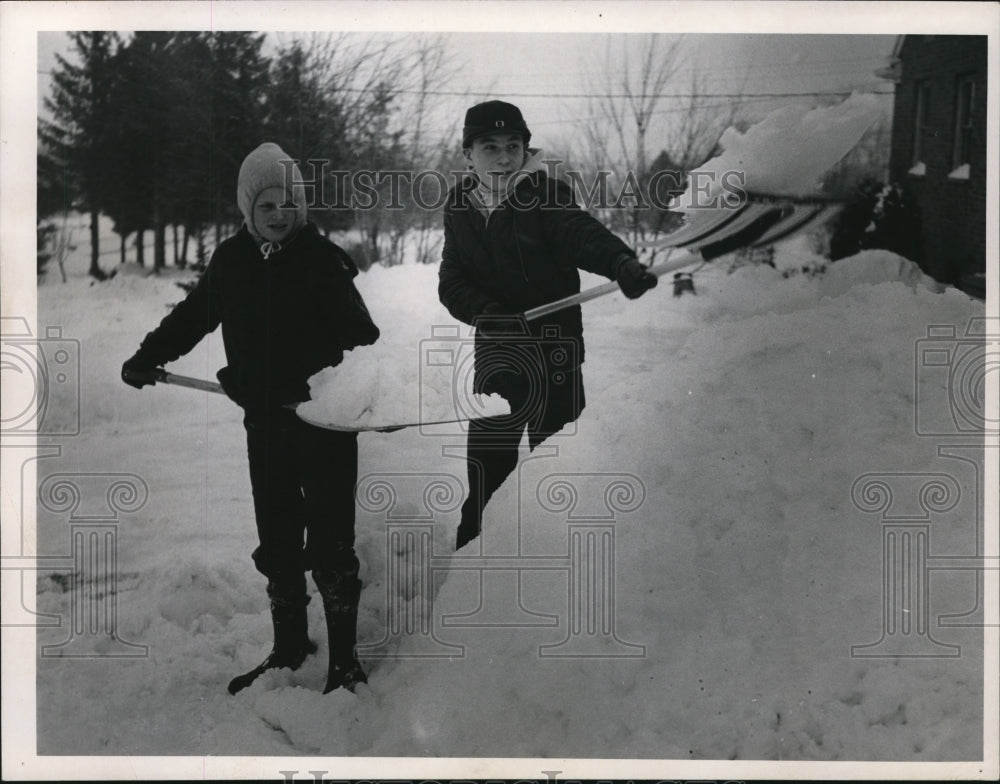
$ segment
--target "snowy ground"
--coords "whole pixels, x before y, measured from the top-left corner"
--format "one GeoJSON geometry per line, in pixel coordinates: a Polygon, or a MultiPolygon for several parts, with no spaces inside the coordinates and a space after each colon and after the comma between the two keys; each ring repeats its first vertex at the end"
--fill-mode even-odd
{"type": "MultiPolygon", "coordinates": [[[[837,262],[822,275],[782,274],[819,261],[797,243],[781,250],[778,268],[744,268],[726,275],[722,261],[695,274],[698,295],[673,298],[668,281],[635,303],[614,295],[585,305],[587,407],[579,421],[509,480],[488,507],[481,553],[451,553],[464,479],[461,433],[417,430],[362,435],[358,536],[364,583],[359,635],[371,685],[323,696],[325,641],[319,601],[310,604],[310,621],[321,651],[296,672],[274,671],[234,698],[225,691],[230,676],[258,662],[271,643],[263,580],[250,565],[254,534],[240,412],[222,396],[162,385],[139,392],[119,382],[119,365],[182,294],[175,271],[153,279],[126,268],[109,283],[90,285],[81,258],[69,263],[67,284],[54,271],[39,289],[39,329],[55,324],[80,349],[80,435],[40,440],[60,453],[39,459],[38,553],[69,553],[71,515],[117,517],[112,537],[86,546],[117,552],[111,582],[72,584],[65,564],[37,573],[37,610],[62,619],[116,609],[119,643],[86,629],[71,637],[67,625],[39,629],[38,644],[74,643],[37,658],[37,734],[39,755],[257,755],[570,758],[689,760],[978,760],[983,756],[983,639],[974,612],[958,626],[943,618],[977,610],[975,571],[948,570],[942,556],[976,555],[979,449],[940,456],[940,444],[971,444],[950,418],[947,374],[917,361],[931,325],[955,325],[960,337],[984,305],[954,290],[939,292],[907,261],[880,251],[837,262]],[[883,541],[898,516],[929,525],[931,559],[889,584],[911,588],[929,578],[929,606],[883,602],[883,541]],[[57,473],[82,491],[76,508],[51,488],[57,473]],[[111,500],[118,479],[135,488],[140,498],[111,500]],[[906,613],[928,623],[887,629],[906,613]],[[853,648],[886,638],[882,649],[853,648]]],[[[362,273],[357,282],[385,335],[412,343],[408,381],[419,378],[425,325],[457,326],[436,303],[436,267],[408,265],[362,273]]],[[[224,360],[215,334],[170,369],[210,379],[224,360]]],[[[66,404],[49,415],[72,431],[76,413],[66,404]]],[[[934,345],[954,351],[968,344],[947,337],[934,345]]]]}

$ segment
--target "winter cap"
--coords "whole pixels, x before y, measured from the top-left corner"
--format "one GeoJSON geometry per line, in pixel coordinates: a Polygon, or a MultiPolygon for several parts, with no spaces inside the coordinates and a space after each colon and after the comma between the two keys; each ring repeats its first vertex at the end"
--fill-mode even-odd
{"type": "Polygon", "coordinates": [[[251,234],[259,237],[259,233],[253,222],[253,208],[260,193],[269,187],[281,187],[297,207],[293,232],[298,230],[306,223],[307,209],[305,190],[301,173],[294,161],[278,144],[268,142],[260,145],[245,158],[240,167],[237,186],[237,203],[251,234]]]}
{"type": "Polygon", "coordinates": [[[512,104],[497,100],[494,100],[478,104],[468,109],[464,122],[462,144],[463,149],[469,148],[475,138],[492,133],[517,133],[521,135],[525,146],[530,142],[531,134],[518,107],[512,104]]]}

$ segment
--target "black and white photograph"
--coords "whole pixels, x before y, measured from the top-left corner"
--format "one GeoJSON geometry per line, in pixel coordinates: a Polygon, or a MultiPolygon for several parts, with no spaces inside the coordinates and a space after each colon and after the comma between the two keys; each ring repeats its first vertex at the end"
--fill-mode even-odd
{"type": "Polygon", "coordinates": [[[0,269],[2,280],[3,779],[516,780],[520,781],[998,778],[998,587],[1000,579],[1000,301],[998,297],[998,5],[974,3],[594,2],[225,2],[3,3],[0,7],[0,269]]]}

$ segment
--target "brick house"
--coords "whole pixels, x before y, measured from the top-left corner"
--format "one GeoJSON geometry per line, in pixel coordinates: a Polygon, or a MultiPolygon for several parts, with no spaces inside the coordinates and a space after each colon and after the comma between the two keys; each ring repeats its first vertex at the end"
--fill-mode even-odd
{"type": "Polygon", "coordinates": [[[916,260],[927,273],[939,280],[982,295],[985,290],[986,226],[987,36],[907,35],[898,37],[888,68],[877,74],[896,82],[890,160],[890,180],[902,186],[905,200],[916,209],[921,252],[916,260]]]}

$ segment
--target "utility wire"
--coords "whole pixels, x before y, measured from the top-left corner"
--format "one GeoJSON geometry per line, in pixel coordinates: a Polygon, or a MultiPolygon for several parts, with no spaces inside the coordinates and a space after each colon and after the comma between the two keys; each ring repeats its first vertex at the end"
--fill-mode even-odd
{"type": "MultiPolygon", "coordinates": [[[[731,99],[754,98],[776,98],[830,96],[846,96],[852,94],[853,90],[819,90],[815,91],[781,92],[744,92],[722,93],[711,92],[642,94],[647,98],[726,98],[731,99]]],[[[509,98],[573,98],[577,99],[594,98],[616,99],[621,98],[634,98],[638,94],[620,93],[609,93],[503,92],[509,98]]],[[[465,97],[482,93],[497,93],[496,88],[488,90],[476,90],[472,89],[459,91],[403,89],[394,90],[393,94],[422,95],[449,97],[465,97]]],[[[364,88],[350,87],[338,87],[337,92],[348,92],[361,93],[369,91],[364,88]]],[[[871,91],[875,94],[892,95],[894,91],[871,91]]],[[[38,74],[52,74],[52,71],[37,71],[38,74]]]]}

